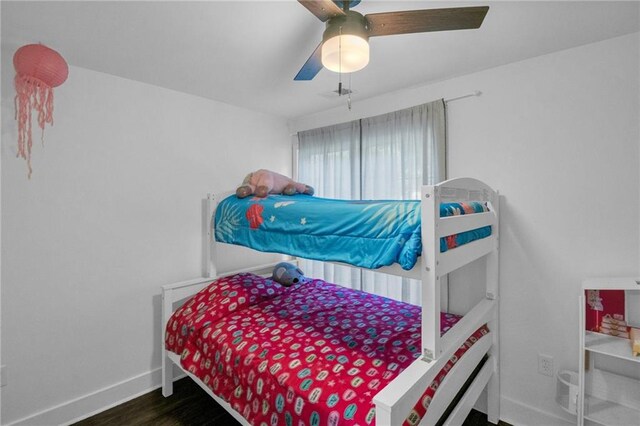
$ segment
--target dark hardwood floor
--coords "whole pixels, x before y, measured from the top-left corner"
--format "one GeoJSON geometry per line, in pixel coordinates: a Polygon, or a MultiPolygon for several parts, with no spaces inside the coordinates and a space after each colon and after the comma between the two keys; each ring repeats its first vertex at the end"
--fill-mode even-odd
{"type": "MultiPolygon", "coordinates": [[[[187,377],[174,383],[174,394],[168,398],[163,397],[160,389],[152,392],[79,422],[75,423],[76,426],[134,426],[141,425],[174,426],[197,426],[201,425],[222,426],[238,426],[238,422],[228,413],[214,401],[194,382],[187,377]]],[[[476,411],[472,411],[463,426],[488,425],[486,415],[476,411]]],[[[511,426],[505,423],[500,422],[500,426],[511,426]]]]}

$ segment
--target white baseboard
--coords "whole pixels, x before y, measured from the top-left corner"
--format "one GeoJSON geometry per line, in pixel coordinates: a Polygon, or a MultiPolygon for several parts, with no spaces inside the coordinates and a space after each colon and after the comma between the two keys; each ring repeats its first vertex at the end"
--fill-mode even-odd
{"type": "Polygon", "coordinates": [[[503,421],[515,426],[568,426],[572,425],[575,426],[575,422],[570,422],[551,413],[545,412],[538,409],[510,399],[502,396],[500,408],[500,419],[503,421]]]}
{"type": "Polygon", "coordinates": [[[161,386],[161,369],[158,368],[109,386],[72,400],[47,409],[8,424],[7,426],[33,426],[68,425],[84,419],[121,404],[156,389],[161,386]]]}
{"type": "MultiPolygon", "coordinates": [[[[161,369],[158,368],[93,392],[83,396],[47,409],[5,425],[7,426],[35,426],[68,425],[102,412],[161,387],[161,369]]],[[[502,396],[500,419],[515,426],[536,426],[540,425],[551,426],[568,426],[574,424],[552,414],[502,396]]],[[[175,374],[175,381],[185,376],[184,374],[175,374]]],[[[482,411],[482,407],[476,407],[482,411]]]]}

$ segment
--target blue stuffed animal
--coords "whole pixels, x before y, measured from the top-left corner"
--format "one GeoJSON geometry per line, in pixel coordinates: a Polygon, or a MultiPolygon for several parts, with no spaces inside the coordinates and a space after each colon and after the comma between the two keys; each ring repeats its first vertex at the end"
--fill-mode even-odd
{"type": "Polygon", "coordinates": [[[286,287],[288,287],[299,282],[305,281],[306,279],[303,272],[293,264],[285,262],[280,262],[275,266],[273,271],[272,280],[286,287]]]}

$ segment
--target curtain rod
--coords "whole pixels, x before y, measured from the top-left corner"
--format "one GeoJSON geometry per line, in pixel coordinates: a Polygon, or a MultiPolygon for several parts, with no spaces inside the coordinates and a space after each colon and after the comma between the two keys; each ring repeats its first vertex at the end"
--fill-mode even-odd
{"type": "MultiPolygon", "coordinates": [[[[444,99],[444,102],[447,103],[471,97],[479,96],[483,94],[480,90],[476,90],[471,93],[447,99],[444,99]]],[[[297,136],[297,132],[290,135],[291,136],[297,136]]]]}
{"type": "Polygon", "coordinates": [[[463,99],[470,97],[479,96],[483,93],[482,92],[478,90],[477,90],[473,92],[472,93],[456,97],[443,100],[446,103],[458,100],[463,99]]]}

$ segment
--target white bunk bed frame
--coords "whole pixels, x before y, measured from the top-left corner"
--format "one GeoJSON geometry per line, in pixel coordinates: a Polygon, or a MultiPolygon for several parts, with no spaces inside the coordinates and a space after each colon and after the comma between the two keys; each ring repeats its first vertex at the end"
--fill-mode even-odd
{"type": "MultiPolygon", "coordinates": [[[[376,408],[376,425],[400,426],[411,412],[419,397],[462,344],[483,324],[488,324],[489,333],[479,339],[454,365],[438,388],[420,425],[433,425],[438,422],[454,398],[486,354],[487,359],[459,401],[444,421],[444,425],[461,425],[483,390],[487,389],[487,408],[488,420],[496,425],[499,420],[500,402],[499,355],[499,194],[482,182],[472,178],[457,178],[434,185],[423,186],[421,193],[421,208],[423,252],[416,266],[410,271],[404,271],[396,265],[375,270],[383,273],[421,279],[423,284],[422,299],[422,358],[416,360],[373,398],[376,408]],[[486,296],[477,304],[444,336],[440,337],[441,281],[448,273],[482,257],[486,257],[486,296]],[[440,238],[489,225],[493,228],[490,236],[440,253],[440,238]],[[480,201],[488,203],[489,212],[440,218],[439,207],[442,202],[460,202],[480,201]]],[[[177,365],[243,425],[249,426],[248,422],[227,403],[217,396],[199,379],[181,368],[179,356],[164,349],[164,331],[171,315],[185,299],[195,294],[217,278],[241,272],[252,272],[259,275],[270,276],[274,265],[263,265],[248,269],[218,274],[215,253],[213,223],[207,230],[205,249],[206,269],[205,277],[179,283],[162,286],[162,393],[166,398],[173,393],[173,364],[177,365]]],[[[219,201],[231,193],[219,197],[207,195],[207,221],[210,222],[219,201]]]]}

